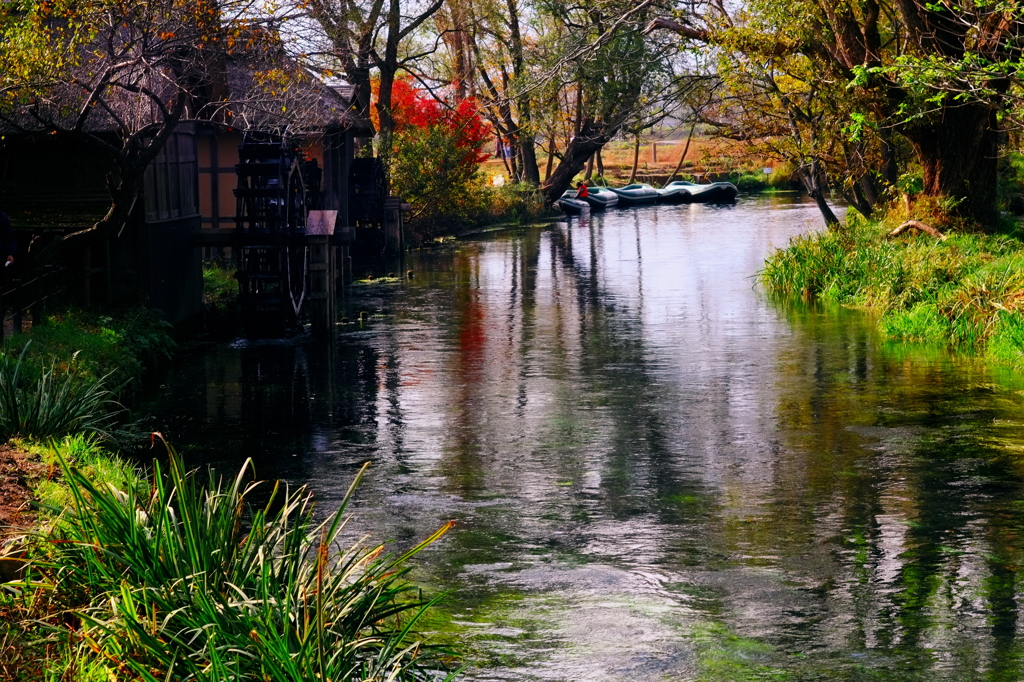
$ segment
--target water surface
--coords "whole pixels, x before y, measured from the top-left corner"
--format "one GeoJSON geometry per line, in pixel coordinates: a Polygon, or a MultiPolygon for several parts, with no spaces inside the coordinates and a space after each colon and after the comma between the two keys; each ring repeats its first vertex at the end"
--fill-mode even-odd
{"type": "Polygon", "coordinates": [[[784,196],[742,200],[735,207],[689,206],[627,209],[463,241],[455,248],[409,255],[413,280],[355,287],[342,303],[351,320],[366,310],[370,322],[340,325],[336,344],[299,340],[225,345],[196,355],[174,371],[150,406],[163,430],[196,461],[228,468],[252,456],[261,475],[309,484],[326,510],[337,504],[361,462],[374,462],[356,502],[353,529],[405,548],[451,519],[456,529],[419,558],[417,580],[451,594],[429,627],[459,639],[468,650],[470,680],[1014,680],[1024,677],[1019,627],[1024,409],[1018,379],[940,351],[883,344],[864,312],[772,303],[752,280],[768,252],[820,224],[814,205],[784,196]]]}

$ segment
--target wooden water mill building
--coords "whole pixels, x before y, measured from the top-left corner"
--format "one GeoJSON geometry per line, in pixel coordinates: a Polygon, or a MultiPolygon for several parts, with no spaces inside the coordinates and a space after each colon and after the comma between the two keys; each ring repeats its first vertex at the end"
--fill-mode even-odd
{"type": "MultiPolygon", "coordinates": [[[[92,243],[64,256],[60,265],[65,298],[83,304],[138,300],[162,311],[175,324],[196,323],[202,314],[202,258],[231,259],[237,267],[243,317],[251,334],[277,334],[308,320],[317,331],[333,329],[335,292],[351,277],[357,225],[385,248],[401,249],[401,218],[395,201],[387,201],[375,159],[356,159],[356,152],[374,132],[368,122],[352,115],[347,89],[313,82],[315,125],[306,124],[301,135],[279,125],[261,125],[261,112],[243,110],[179,124],[145,174],[144,192],[119,236],[92,243]]],[[[109,203],[105,179],[111,168],[89,148],[52,138],[6,134],[0,142],[0,207],[11,216],[23,252],[57,235],[86,227],[102,215],[109,203]]],[[[225,64],[223,86],[236,95],[250,85],[252,71],[242,64],[225,64]]],[[[31,260],[21,257],[15,263],[20,267],[31,260]]]]}

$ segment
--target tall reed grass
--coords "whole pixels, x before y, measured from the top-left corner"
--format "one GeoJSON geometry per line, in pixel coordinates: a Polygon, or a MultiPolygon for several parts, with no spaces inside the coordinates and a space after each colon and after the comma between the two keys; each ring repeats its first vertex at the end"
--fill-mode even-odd
{"type": "Polygon", "coordinates": [[[951,233],[944,242],[919,234],[888,240],[885,226],[854,219],[839,228],[794,238],[787,247],[771,254],[758,278],[770,291],[782,296],[798,296],[847,305],[868,307],[879,312],[879,328],[889,338],[949,343],[1024,368],[1024,243],[1010,236],[951,233]]]}
{"type": "Polygon", "coordinates": [[[0,440],[5,441],[16,436],[41,439],[57,438],[73,433],[91,433],[108,436],[122,408],[106,385],[107,377],[93,379],[81,375],[71,366],[59,369],[54,361],[35,378],[25,378],[23,371],[29,344],[26,344],[16,359],[7,353],[0,353],[0,440]]]}
{"type": "Polygon", "coordinates": [[[252,482],[248,463],[230,480],[209,480],[185,469],[179,456],[171,450],[167,465],[154,464],[148,484],[122,489],[95,482],[61,457],[62,470],[73,501],[40,540],[48,549],[46,557],[33,563],[22,589],[46,594],[66,615],[50,621],[51,637],[77,648],[78,658],[105,670],[111,679],[172,680],[206,682],[240,680],[308,681],[446,679],[447,652],[425,643],[412,634],[416,622],[432,602],[423,600],[406,579],[411,558],[445,533],[450,524],[400,556],[387,555],[383,546],[341,545],[347,505],[366,468],[360,470],[339,509],[317,524],[310,493],[276,483],[263,504],[253,502],[260,484],[252,482]]]}

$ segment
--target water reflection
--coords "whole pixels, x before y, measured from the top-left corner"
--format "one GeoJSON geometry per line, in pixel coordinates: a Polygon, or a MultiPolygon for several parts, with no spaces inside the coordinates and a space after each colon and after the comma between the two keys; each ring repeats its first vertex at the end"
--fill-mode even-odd
{"type": "Polygon", "coordinates": [[[478,680],[764,679],[1017,679],[1021,670],[1016,577],[1021,559],[1021,403],[1016,384],[975,364],[879,343],[863,313],[772,305],[751,281],[767,251],[817,223],[815,207],[776,196],[728,207],[690,206],[627,209],[462,243],[455,249],[409,256],[416,278],[401,286],[364,286],[343,303],[350,320],[370,311],[370,323],[343,326],[335,345],[298,341],[222,347],[197,356],[177,370],[152,405],[174,441],[194,445],[193,459],[227,466],[252,455],[263,475],[310,483],[325,509],[337,502],[361,461],[376,463],[358,499],[354,530],[408,545],[453,518],[457,529],[424,556],[419,580],[453,591],[434,627],[468,644],[474,664],[465,677],[478,680]]]}

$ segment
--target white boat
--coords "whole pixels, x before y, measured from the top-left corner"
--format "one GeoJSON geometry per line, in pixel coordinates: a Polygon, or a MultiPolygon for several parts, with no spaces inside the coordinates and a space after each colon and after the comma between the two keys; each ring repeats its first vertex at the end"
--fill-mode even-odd
{"type": "Polygon", "coordinates": [[[584,212],[589,212],[590,208],[590,204],[585,200],[576,198],[575,194],[575,190],[568,190],[554,203],[558,208],[565,213],[571,215],[578,215],[584,212]]]}
{"type": "Polygon", "coordinates": [[[675,181],[668,184],[665,189],[676,187],[685,189],[690,193],[692,203],[734,203],[738,195],[738,188],[730,182],[717,182],[706,184],[700,184],[684,181],[675,181]]]}

